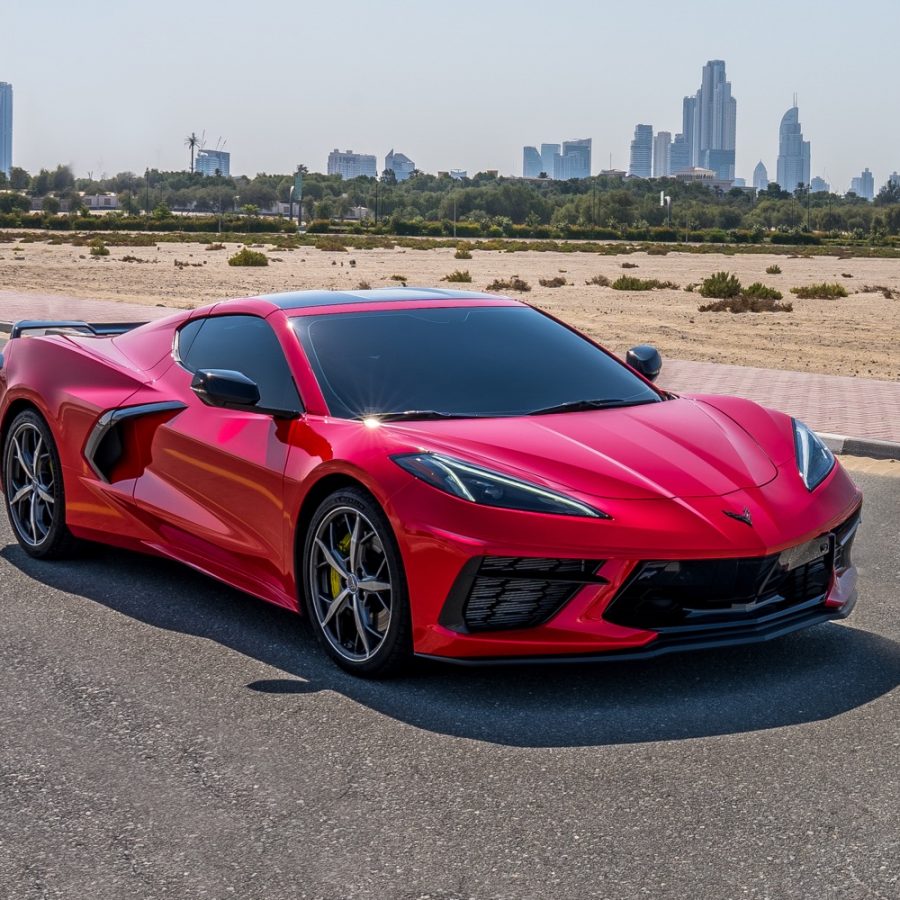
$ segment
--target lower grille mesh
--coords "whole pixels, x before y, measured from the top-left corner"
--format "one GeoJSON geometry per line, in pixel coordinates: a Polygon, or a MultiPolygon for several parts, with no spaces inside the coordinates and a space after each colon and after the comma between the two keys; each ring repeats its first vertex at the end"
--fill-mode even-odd
{"type": "Polygon", "coordinates": [[[603,583],[603,579],[594,574],[603,561],[596,560],[534,558],[485,557],[478,564],[477,573],[467,579],[465,599],[462,610],[462,623],[467,631],[483,631],[534,627],[552,618],[586,583],[603,583]]]}
{"type": "Polygon", "coordinates": [[[582,585],[563,582],[553,582],[524,579],[513,579],[486,577],[478,577],[471,590],[465,612],[465,621],[468,628],[473,631],[529,627],[549,618],[575,595],[582,585]]]}

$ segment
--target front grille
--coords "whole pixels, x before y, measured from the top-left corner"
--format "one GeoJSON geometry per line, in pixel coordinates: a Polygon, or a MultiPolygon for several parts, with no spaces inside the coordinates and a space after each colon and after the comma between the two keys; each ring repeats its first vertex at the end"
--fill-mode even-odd
{"type": "Polygon", "coordinates": [[[441,624],[459,631],[477,632],[535,627],[549,620],[561,610],[586,583],[603,584],[606,580],[594,574],[604,561],[598,560],[500,557],[484,557],[472,560],[463,570],[452,589],[440,617],[441,624]]]}
{"type": "Polygon", "coordinates": [[[793,551],[763,557],[673,561],[646,561],[639,564],[634,574],[618,593],[604,613],[604,618],[618,625],[658,631],[672,638],[698,632],[710,633],[720,630],[726,632],[776,620],[822,604],[829,588],[833,572],[849,566],[850,550],[859,518],[858,513],[827,535],[811,543],[813,557],[796,565],[789,560],[793,551]]]}

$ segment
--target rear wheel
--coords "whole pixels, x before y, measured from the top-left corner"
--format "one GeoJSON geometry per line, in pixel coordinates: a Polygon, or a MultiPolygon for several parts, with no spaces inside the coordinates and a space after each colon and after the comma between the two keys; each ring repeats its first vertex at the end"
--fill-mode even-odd
{"type": "Polygon", "coordinates": [[[66,555],[74,547],[74,540],[65,523],[65,500],[61,465],[57,449],[49,428],[43,418],[36,411],[26,410],[16,416],[9,429],[4,447],[3,466],[6,507],[12,528],[21,547],[31,556],[41,559],[52,559],[66,555]]]}
{"type": "Polygon", "coordinates": [[[326,498],[314,514],[307,536],[303,560],[306,608],[314,631],[328,654],[345,670],[365,677],[384,677],[401,669],[411,657],[411,629],[408,597],[401,559],[391,528],[384,514],[365,492],[349,488],[340,490],[326,498]]]}

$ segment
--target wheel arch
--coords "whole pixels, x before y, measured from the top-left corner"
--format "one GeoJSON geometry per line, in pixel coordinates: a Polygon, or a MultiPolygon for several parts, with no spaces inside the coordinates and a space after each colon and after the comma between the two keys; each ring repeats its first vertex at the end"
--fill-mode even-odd
{"type": "MultiPolygon", "coordinates": [[[[0,457],[5,453],[7,435],[12,423],[19,414],[25,411],[34,411],[48,425],[46,416],[39,406],[29,398],[19,397],[9,403],[0,422],[0,457]]],[[[0,465],[0,486],[5,492],[5,478],[4,465],[0,465]]]]}
{"type": "Polygon", "coordinates": [[[338,490],[346,488],[358,489],[367,495],[371,501],[383,509],[383,506],[368,487],[360,480],[345,472],[331,472],[322,477],[312,485],[303,498],[295,520],[294,541],[294,578],[302,610],[302,594],[305,590],[302,574],[302,558],[307,535],[313,515],[325,498],[338,490]]]}

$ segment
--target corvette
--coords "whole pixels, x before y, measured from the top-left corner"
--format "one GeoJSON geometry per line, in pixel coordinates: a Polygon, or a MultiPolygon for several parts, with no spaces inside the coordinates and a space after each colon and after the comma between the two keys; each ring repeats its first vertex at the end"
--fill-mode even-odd
{"type": "Polygon", "coordinates": [[[414,655],[468,663],[642,658],[682,650],[762,641],[848,614],[855,603],[857,574],[850,553],[860,519],[861,495],[824,443],[800,421],[741,399],[718,396],[677,396],[653,385],[661,363],[654,348],[641,344],[621,360],[562,322],[518,301],[490,294],[407,288],[356,292],[296,292],[221,302],[140,325],[28,321],[16,323],[0,361],[0,434],[2,485],[12,530],[25,553],[47,560],[75,552],[81,539],[176,559],[250,594],[307,615],[322,647],[339,665],[358,675],[377,677],[396,671],[414,655]]]}

